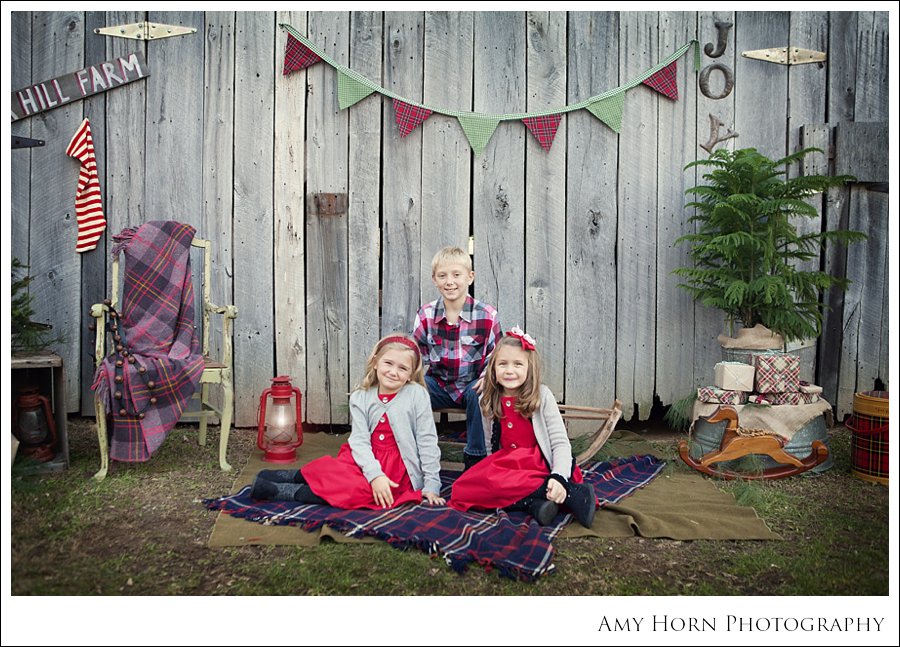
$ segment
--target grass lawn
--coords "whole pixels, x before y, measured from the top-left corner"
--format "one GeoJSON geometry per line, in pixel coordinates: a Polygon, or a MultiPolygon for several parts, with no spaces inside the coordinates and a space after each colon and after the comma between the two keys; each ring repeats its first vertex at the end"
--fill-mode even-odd
{"type": "MultiPolygon", "coordinates": [[[[99,465],[93,421],[73,418],[70,422],[71,468],[65,472],[40,476],[25,475],[20,460],[12,470],[11,591],[13,595],[97,595],[120,596],[226,595],[555,596],[884,596],[888,594],[889,532],[888,489],[850,476],[849,432],[836,426],[830,436],[835,466],[822,476],[766,482],[721,482],[718,486],[733,493],[741,504],[750,505],[784,541],[676,541],[661,539],[569,539],[556,541],[556,571],[534,583],[515,582],[476,566],[459,576],[440,559],[415,551],[400,551],[385,544],[351,545],[326,542],[316,547],[256,546],[211,549],[206,546],[216,514],[205,509],[198,500],[227,493],[256,440],[252,430],[234,430],[228,453],[235,471],[223,474],[217,466],[217,429],[211,429],[207,448],[196,446],[196,426],[177,426],[153,460],[144,464],[115,464],[105,482],[97,483],[90,478],[99,465]]],[[[660,453],[674,458],[675,442],[653,442],[660,453]]],[[[690,469],[672,458],[666,470],[690,469]]]]}

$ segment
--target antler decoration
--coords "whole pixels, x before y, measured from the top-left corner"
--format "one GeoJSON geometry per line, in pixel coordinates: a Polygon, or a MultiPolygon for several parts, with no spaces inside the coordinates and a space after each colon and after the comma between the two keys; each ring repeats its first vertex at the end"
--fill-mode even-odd
{"type": "Polygon", "coordinates": [[[721,142],[731,138],[737,137],[740,135],[729,128],[723,135],[719,136],[719,129],[726,125],[718,119],[719,118],[710,113],[709,115],[710,121],[710,139],[705,143],[699,145],[709,153],[712,153],[716,145],[721,142]]]}

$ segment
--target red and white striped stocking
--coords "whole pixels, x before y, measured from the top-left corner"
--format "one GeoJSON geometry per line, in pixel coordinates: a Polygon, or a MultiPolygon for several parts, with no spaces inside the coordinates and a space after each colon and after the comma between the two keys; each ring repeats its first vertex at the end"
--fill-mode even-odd
{"type": "Polygon", "coordinates": [[[66,155],[77,159],[82,163],[75,198],[75,208],[78,230],[76,252],[81,253],[94,249],[102,233],[106,227],[95,157],[95,152],[90,127],[89,120],[85,118],[67,147],[66,155]]]}

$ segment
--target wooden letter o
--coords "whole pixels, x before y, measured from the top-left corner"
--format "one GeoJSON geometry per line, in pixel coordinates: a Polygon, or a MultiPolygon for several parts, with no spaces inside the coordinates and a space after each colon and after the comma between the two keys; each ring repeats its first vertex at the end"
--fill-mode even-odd
{"type": "Polygon", "coordinates": [[[700,73],[699,84],[701,91],[706,97],[713,99],[722,99],[728,96],[732,92],[734,85],[734,77],[731,68],[725,65],[718,63],[713,63],[704,68],[700,73]],[[720,95],[716,96],[710,94],[709,85],[709,77],[712,70],[718,70],[723,73],[725,80],[725,86],[720,95]]]}

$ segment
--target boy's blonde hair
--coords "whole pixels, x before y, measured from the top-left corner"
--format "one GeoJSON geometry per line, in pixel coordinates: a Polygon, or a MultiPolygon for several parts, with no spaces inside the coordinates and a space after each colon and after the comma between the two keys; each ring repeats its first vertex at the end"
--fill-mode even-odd
{"type": "MultiPolygon", "coordinates": [[[[497,343],[490,358],[484,377],[484,383],[481,398],[481,408],[485,417],[499,420],[503,415],[501,398],[503,390],[497,381],[495,368],[500,348],[507,346],[522,348],[522,342],[519,338],[507,335],[501,338],[497,343]]],[[[525,380],[519,390],[515,409],[524,417],[529,418],[540,405],[541,371],[541,360],[536,350],[528,350],[524,349],[528,358],[528,372],[525,380]]]]}
{"type": "Polygon", "coordinates": [[[471,258],[468,253],[459,247],[455,246],[446,246],[438,251],[434,256],[432,260],[432,275],[434,276],[437,270],[440,265],[455,264],[463,265],[468,271],[472,271],[473,267],[471,258]]]}
{"type": "Polygon", "coordinates": [[[414,356],[413,369],[410,376],[410,381],[425,387],[423,363],[416,342],[406,335],[401,333],[392,333],[381,338],[367,359],[364,377],[356,389],[366,390],[377,385],[376,364],[384,353],[388,350],[406,350],[414,356]]]}

